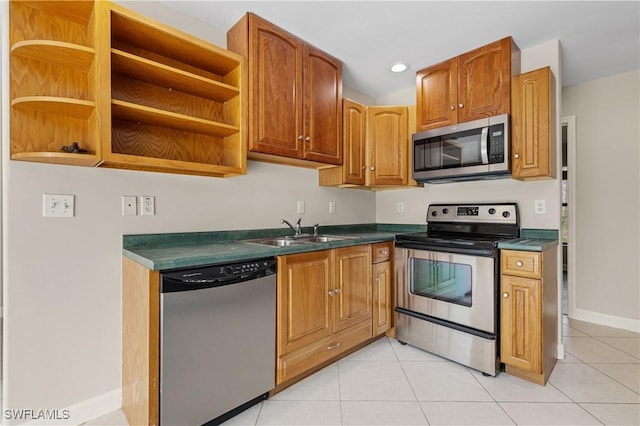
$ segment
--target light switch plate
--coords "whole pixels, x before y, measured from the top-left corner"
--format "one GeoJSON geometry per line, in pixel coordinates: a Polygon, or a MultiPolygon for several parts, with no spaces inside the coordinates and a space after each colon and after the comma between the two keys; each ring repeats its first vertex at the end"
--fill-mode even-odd
{"type": "Polygon", "coordinates": [[[43,217],[74,217],[74,195],[54,194],[43,194],[43,217]]]}
{"type": "Polygon", "coordinates": [[[330,201],[329,204],[329,213],[331,214],[335,214],[336,212],[336,202],[334,201],[330,201]]]}
{"type": "Polygon", "coordinates": [[[305,212],[305,201],[303,200],[298,200],[297,203],[297,213],[300,214],[304,214],[305,212]]]}

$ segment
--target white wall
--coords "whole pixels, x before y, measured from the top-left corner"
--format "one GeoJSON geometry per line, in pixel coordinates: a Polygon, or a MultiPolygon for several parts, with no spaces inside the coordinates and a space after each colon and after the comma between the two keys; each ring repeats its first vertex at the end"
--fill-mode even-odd
{"type": "Polygon", "coordinates": [[[574,256],[576,264],[574,298],[569,302],[575,304],[574,318],[640,331],[640,216],[640,177],[638,164],[640,159],[640,71],[637,70],[565,88],[563,92],[563,116],[576,116],[576,182],[570,182],[570,190],[576,191],[576,235],[571,235],[575,240],[576,248],[574,256]]]}
{"type": "MultiPolygon", "coordinates": [[[[249,162],[248,175],[226,179],[17,162],[7,160],[9,141],[6,113],[3,117],[2,141],[5,175],[3,183],[7,201],[4,206],[4,237],[5,347],[4,408],[23,409],[61,409],[71,407],[71,418],[66,423],[76,424],[120,407],[121,365],[121,259],[122,234],[221,230],[281,227],[280,218],[294,219],[301,216],[303,225],[322,224],[371,223],[375,221],[375,194],[365,191],[348,191],[318,186],[318,174],[316,170],[249,162]],[[76,217],[59,219],[41,217],[43,193],[75,194],[76,217]],[[152,195],[156,197],[156,217],[121,217],[121,195],[152,195]],[[296,213],[296,200],[306,200],[306,214],[300,215],[296,213]],[[336,214],[328,214],[329,201],[336,201],[336,214]]],[[[184,16],[157,3],[133,2],[128,6],[220,45],[225,46],[224,31],[217,32],[199,21],[184,16]]],[[[8,30],[3,27],[3,61],[7,59],[6,40],[8,30]]],[[[8,96],[2,96],[3,110],[7,111],[8,96]]],[[[3,85],[8,80],[3,68],[3,85]]]]}

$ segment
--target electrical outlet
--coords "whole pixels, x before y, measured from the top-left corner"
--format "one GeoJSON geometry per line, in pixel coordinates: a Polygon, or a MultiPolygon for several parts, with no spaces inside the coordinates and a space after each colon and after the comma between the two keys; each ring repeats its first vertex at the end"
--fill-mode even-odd
{"type": "Polygon", "coordinates": [[[330,201],[329,204],[329,213],[331,214],[335,214],[336,212],[336,205],[335,201],[330,201]]]}
{"type": "Polygon", "coordinates": [[[397,205],[397,212],[400,213],[404,213],[404,203],[402,202],[398,202],[397,205]]]}
{"type": "Polygon", "coordinates": [[[155,200],[153,196],[141,196],[140,199],[141,210],[141,214],[142,216],[149,215],[155,215],[155,200]]]}
{"type": "Polygon", "coordinates": [[[546,204],[545,200],[535,200],[535,205],[534,203],[535,209],[535,213],[538,214],[545,214],[546,212],[546,204]]]}
{"type": "Polygon", "coordinates": [[[43,194],[43,217],[74,217],[74,195],[50,194],[43,194]]]}
{"type": "Polygon", "coordinates": [[[297,213],[300,214],[304,214],[305,212],[305,204],[304,200],[298,200],[297,203],[297,213]]]}
{"type": "Polygon", "coordinates": [[[136,196],[122,196],[122,216],[133,216],[137,215],[137,207],[136,202],[137,204],[136,196]]]}

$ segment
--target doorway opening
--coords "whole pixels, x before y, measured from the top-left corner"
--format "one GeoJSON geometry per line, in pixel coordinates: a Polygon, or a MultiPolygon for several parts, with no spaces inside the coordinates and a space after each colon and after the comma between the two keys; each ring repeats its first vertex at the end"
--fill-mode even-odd
{"type": "Polygon", "coordinates": [[[562,300],[562,314],[572,318],[575,305],[574,294],[575,264],[575,220],[576,154],[576,139],[575,116],[562,117],[561,123],[562,145],[562,181],[561,233],[561,241],[563,265],[562,300]]]}

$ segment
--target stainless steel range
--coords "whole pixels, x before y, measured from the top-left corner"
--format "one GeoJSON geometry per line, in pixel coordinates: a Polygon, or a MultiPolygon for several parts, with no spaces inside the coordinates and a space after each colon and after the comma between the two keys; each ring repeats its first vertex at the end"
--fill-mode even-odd
{"type": "Polygon", "coordinates": [[[493,204],[435,204],[428,207],[426,233],[405,234],[396,236],[395,262],[397,290],[396,304],[398,340],[471,367],[494,377],[499,370],[499,251],[497,247],[499,241],[519,237],[519,221],[517,203],[498,203],[493,204]]]}

